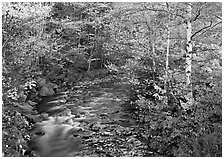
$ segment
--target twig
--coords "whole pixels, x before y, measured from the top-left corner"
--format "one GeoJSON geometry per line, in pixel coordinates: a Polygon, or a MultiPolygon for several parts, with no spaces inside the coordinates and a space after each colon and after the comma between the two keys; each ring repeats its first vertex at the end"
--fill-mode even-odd
{"type": "Polygon", "coordinates": [[[195,21],[196,21],[201,14],[201,12],[203,8],[203,6],[201,6],[200,10],[199,8],[196,15],[194,19],[192,20],[195,21]]]}

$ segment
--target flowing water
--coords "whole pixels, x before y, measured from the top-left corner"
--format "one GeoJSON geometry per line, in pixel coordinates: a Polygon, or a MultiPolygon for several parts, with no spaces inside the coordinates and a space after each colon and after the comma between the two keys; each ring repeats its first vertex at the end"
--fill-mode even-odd
{"type": "MultiPolygon", "coordinates": [[[[83,128],[81,151],[75,152],[69,156],[88,156],[90,157],[99,156],[151,156],[146,152],[147,145],[137,139],[139,126],[137,122],[132,118],[130,112],[124,110],[124,106],[127,107],[128,95],[128,87],[120,85],[114,84],[104,84],[102,85],[93,86],[86,88],[80,88],[74,91],[67,93],[66,95],[66,103],[60,104],[58,108],[64,104],[63,108],[59,111],[66,110],[70,110],[71,114],[75,115],[79,118],[85,118],[89,119],[85,122],[80,122],[79,126],[83,128]]],[[[47,98],[43,101],[39,105],[38,109],[40,113],[44,111],[44,108],[50,109],[53,108],[53,104],[60,103],[65,98],[62,94],[57,96],[47,98]]],[[[59,112],[55,111],[56,112],[50,113],[50,116],[59,112]]]]}

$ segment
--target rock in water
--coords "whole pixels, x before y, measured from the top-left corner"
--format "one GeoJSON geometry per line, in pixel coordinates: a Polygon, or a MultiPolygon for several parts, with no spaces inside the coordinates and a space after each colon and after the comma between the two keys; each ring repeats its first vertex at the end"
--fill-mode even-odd
{"type": "Polygon", "coordinates": [[[42,86],[39,92],[40,95],[43,96],[50,96],[54,94],[55,93],[53,88],[48,86],[49,85],[45,85],[43,86],[42,86]]]}

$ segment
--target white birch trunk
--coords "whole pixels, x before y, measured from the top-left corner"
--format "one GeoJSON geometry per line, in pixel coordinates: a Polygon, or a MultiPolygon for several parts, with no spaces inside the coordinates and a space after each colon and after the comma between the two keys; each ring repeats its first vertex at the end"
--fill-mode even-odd
{"type": "Polygon", "coordinates": [[[166,56],[166,60],[165,75],[165,83],[164,84],[166,92],[167,90],[167,85],[168,77],[169,63],[169,55],[170,41],[170,33],[171,35],[170,30],[170,25],[169,27],[170,17],[169,5],[167,2],[167,8],[169,13],[167,14],[169,14],[168,17],[167,32],[167,43],[166,56]]]}
{"type": "Polygon", "coordinates": [[[192,40],[191,42],[192,30],[191,17],[192,7],[190,2],[187,6],[187,35],[186,52],[186,67],[185,71],[186,77],[186,82],[187,96],[189,103],[190,106],[191,104],[193,99],[192,92],[191,74],[192,70],[191,71],[192,63],[192,40]]]}
{"type": "Polygon", "coordinates": [[[166,66],[165,77],[166,75],[165,80],[165,90],[167,87],[168,76],[169,64],[169,54],[170,40],[170,29],[168,24],[167,30],[168,28],[167,32],[168,36],[167,34],[167,43],[166,58],[166,66]]]}

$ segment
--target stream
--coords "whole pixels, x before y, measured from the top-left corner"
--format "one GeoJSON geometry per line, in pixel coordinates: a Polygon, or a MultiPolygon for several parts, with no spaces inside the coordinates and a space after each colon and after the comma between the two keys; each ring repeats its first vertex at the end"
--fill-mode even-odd
{"type": "MultiPolygon", "coordinates": [[[[147,151],[147,143],[139,140],[138,135],[140,127],[136,120],[131,117],[131,113],[124,109],[129,106],[127,105],[128,97],[128,87],[120,84],[111,84],[105,83],[98,85],[94,85],[90,87],[81,87],[69,92],[65,96],[65,93],[62,93],[55,97],[50,99],[45,99],[45,102],[42,102],[42,108],[39,103],[39,107],[38,110],[40,114],[43,110],[43,106],[48,107],[52,107],[52,103],[62,102],[66,99],[63,109],[70,110],[72,114],[80,117],[89,118],[88,122],[80,122],[79,126],[83,128],[84,132],[82,135],[81,147],[80,151],[72,153],[72,156],[87,157],[117,157],[146,156],[153,156],[151,152],[147,151]]],[[[56,110],[54,113],[50,114],[50,116],[57,112],[56,110]]]]}

